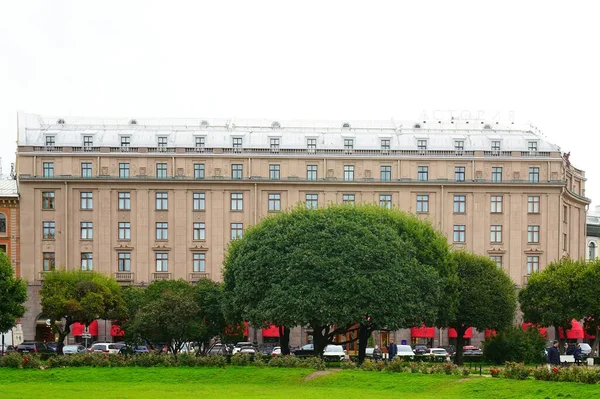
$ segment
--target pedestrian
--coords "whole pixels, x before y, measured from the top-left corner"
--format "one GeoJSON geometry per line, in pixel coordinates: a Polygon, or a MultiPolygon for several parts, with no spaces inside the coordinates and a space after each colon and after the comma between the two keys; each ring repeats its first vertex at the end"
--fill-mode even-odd
{"type": "Polygon", "coordinates": [[[373,351],[373,358],[376,363],[382,358],[382,352],[378,345],[375,345],[375,347],[373,351]]]}
{"type": "Polygon", "coordinates": [[[390,363],[397,354],[398,349],[393,339],[391,339],[387,349],[388,353],[388,361],[389,359],[390,363]]]}
{"type": "Polygon", "coordinates": [[[553,346],[548,349],[548,364],[551,366],[556,366],[560,365],[560,355],[558,347],[559,343],[556,339],[553,343],[553,346]]]}
{"type": "Polygon", "coordinates": [[[564,347],[564,354],[566,355],[570,354],[568,353],[569,351],[569,346],[568,342],[565,342],[564,347]]]}
{"type": "Polygon", "coordinates": [[[582,350],[579,343],[577,343],[573,351],[573,355],[574,357],[575,363],[579,365],[581,361],[581,358],[582,350]]]}

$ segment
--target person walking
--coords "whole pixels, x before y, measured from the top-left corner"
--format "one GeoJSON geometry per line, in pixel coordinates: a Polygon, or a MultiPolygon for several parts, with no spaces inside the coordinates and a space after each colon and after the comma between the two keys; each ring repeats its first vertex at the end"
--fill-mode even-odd
{"type": "Polygon", "coordinates": [[[582,349],[581,348],[579,343],[578,342],[573,350],[573,354],[575,362],[575,364],[579,365],[581,362],[582,349]]]}
{"type": "Polygon", "coordinates": [[[559,344],[557,340],[553,341],[553,346],[548,349],[548,362],[550,366],[556,366],[560,365],[560,355],[558,347],[559,344]]]}
{"type": "Polygon", "coordinates": [[[382,358],[382,352],[378,345],[375,345],[375,347],[373,351],[373,358],[376,363],[382,358]]]}
{"type": "Polygon", "coordinates": [[[398,350],[398,349],[393,339],[391,339],[387,349],[388,353],[388,361],[390,361],[390,363],[397,354],[398,350]]]}

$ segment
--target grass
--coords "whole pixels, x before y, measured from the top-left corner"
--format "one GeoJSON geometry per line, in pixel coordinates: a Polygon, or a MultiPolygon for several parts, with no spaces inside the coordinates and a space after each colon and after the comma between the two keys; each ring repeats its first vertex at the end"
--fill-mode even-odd
{"type": "Polygon", "coordinates": [[[475,376],[465,379],[458,376],[430,375],[402,373],[398,374],[344,370],[305,381],[313,370],[244,367],[210,368],[80,368],[33,370],[0,369],[0,398],[58,397],[67,394],[71,397],[100,398],[163,398],[167,397],[252,398],[364,398],[389,398],[393,397],[412,398],[569,398],[600,398],[600,390],[598,386],[575,383],[556,383],[531,380],[519,381],[475,376]]]}

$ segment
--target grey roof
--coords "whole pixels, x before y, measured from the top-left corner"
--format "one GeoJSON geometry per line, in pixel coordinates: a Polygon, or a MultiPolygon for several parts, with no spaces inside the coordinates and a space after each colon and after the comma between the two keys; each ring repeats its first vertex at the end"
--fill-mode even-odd
{"type": "Polygon", "coordinates": [[[18,197],[18,193],[17,182],[16,180],[10,180],[6,179],[8,180],[0,180],[0,197],[18,197]]]}

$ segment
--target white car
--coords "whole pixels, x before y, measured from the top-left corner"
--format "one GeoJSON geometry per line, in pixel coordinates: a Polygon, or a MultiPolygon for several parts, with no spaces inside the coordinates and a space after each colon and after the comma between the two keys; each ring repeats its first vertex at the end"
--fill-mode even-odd
{"type": "Polygon", "coordinates": [[[233,356],[234,355],[238,353],[255,354],[256,350],[251,342],[238,342],[235,346],[232,352],[233,356]]]}
{"type": "Polygon", "coordinates": [[[119,348],[115,344],[109,343],[96,343],[92,345],[92,346],[89,350],[89,352],[94,353],[99,353],[116,354],[119,352],[119,348]]]}
{"type": "Polygon", "coordinates": [[[592,349],[590,345],[586,343],[580,343],[581,353],[585,355],[590,355],[592,351],[592,349]]]}
{"type": "Polygon", "coordinates": [[[67,345],[63,347],[63,354],[73,354],[82,353],[86,352],[86,348],[82,345],[75,344],[73,345],[67,345]]]}
{"type": "Polygon", "coordinates": [[[327,359],[328,360],[341,361],[345,360],[347,355],[345,350],[344,350],[343,346],[339,345],[327,345],[323,353],[323,358],[327,359]]]}
{"type": "Polygon", "coordinates": [[[429,348],[424,354],[424,356],[429,356],[433,359],[431,360],[440,361],[450,361],[450,354],[443,348],[429,348]]]}
{"type": "Polygon", "coordinates": [[[415,354],[411,346],[409,345],[397,345],[397,354],[394,356],[398,357],[407,358],[411,360],[414,358],[415,354]]]}
{"type": "Polygon", "coordinates": [[[277,346],[278,347],[274,347],[271,353],[272,356],[277,356],[281,355],[281,347],[277,346]]]}

